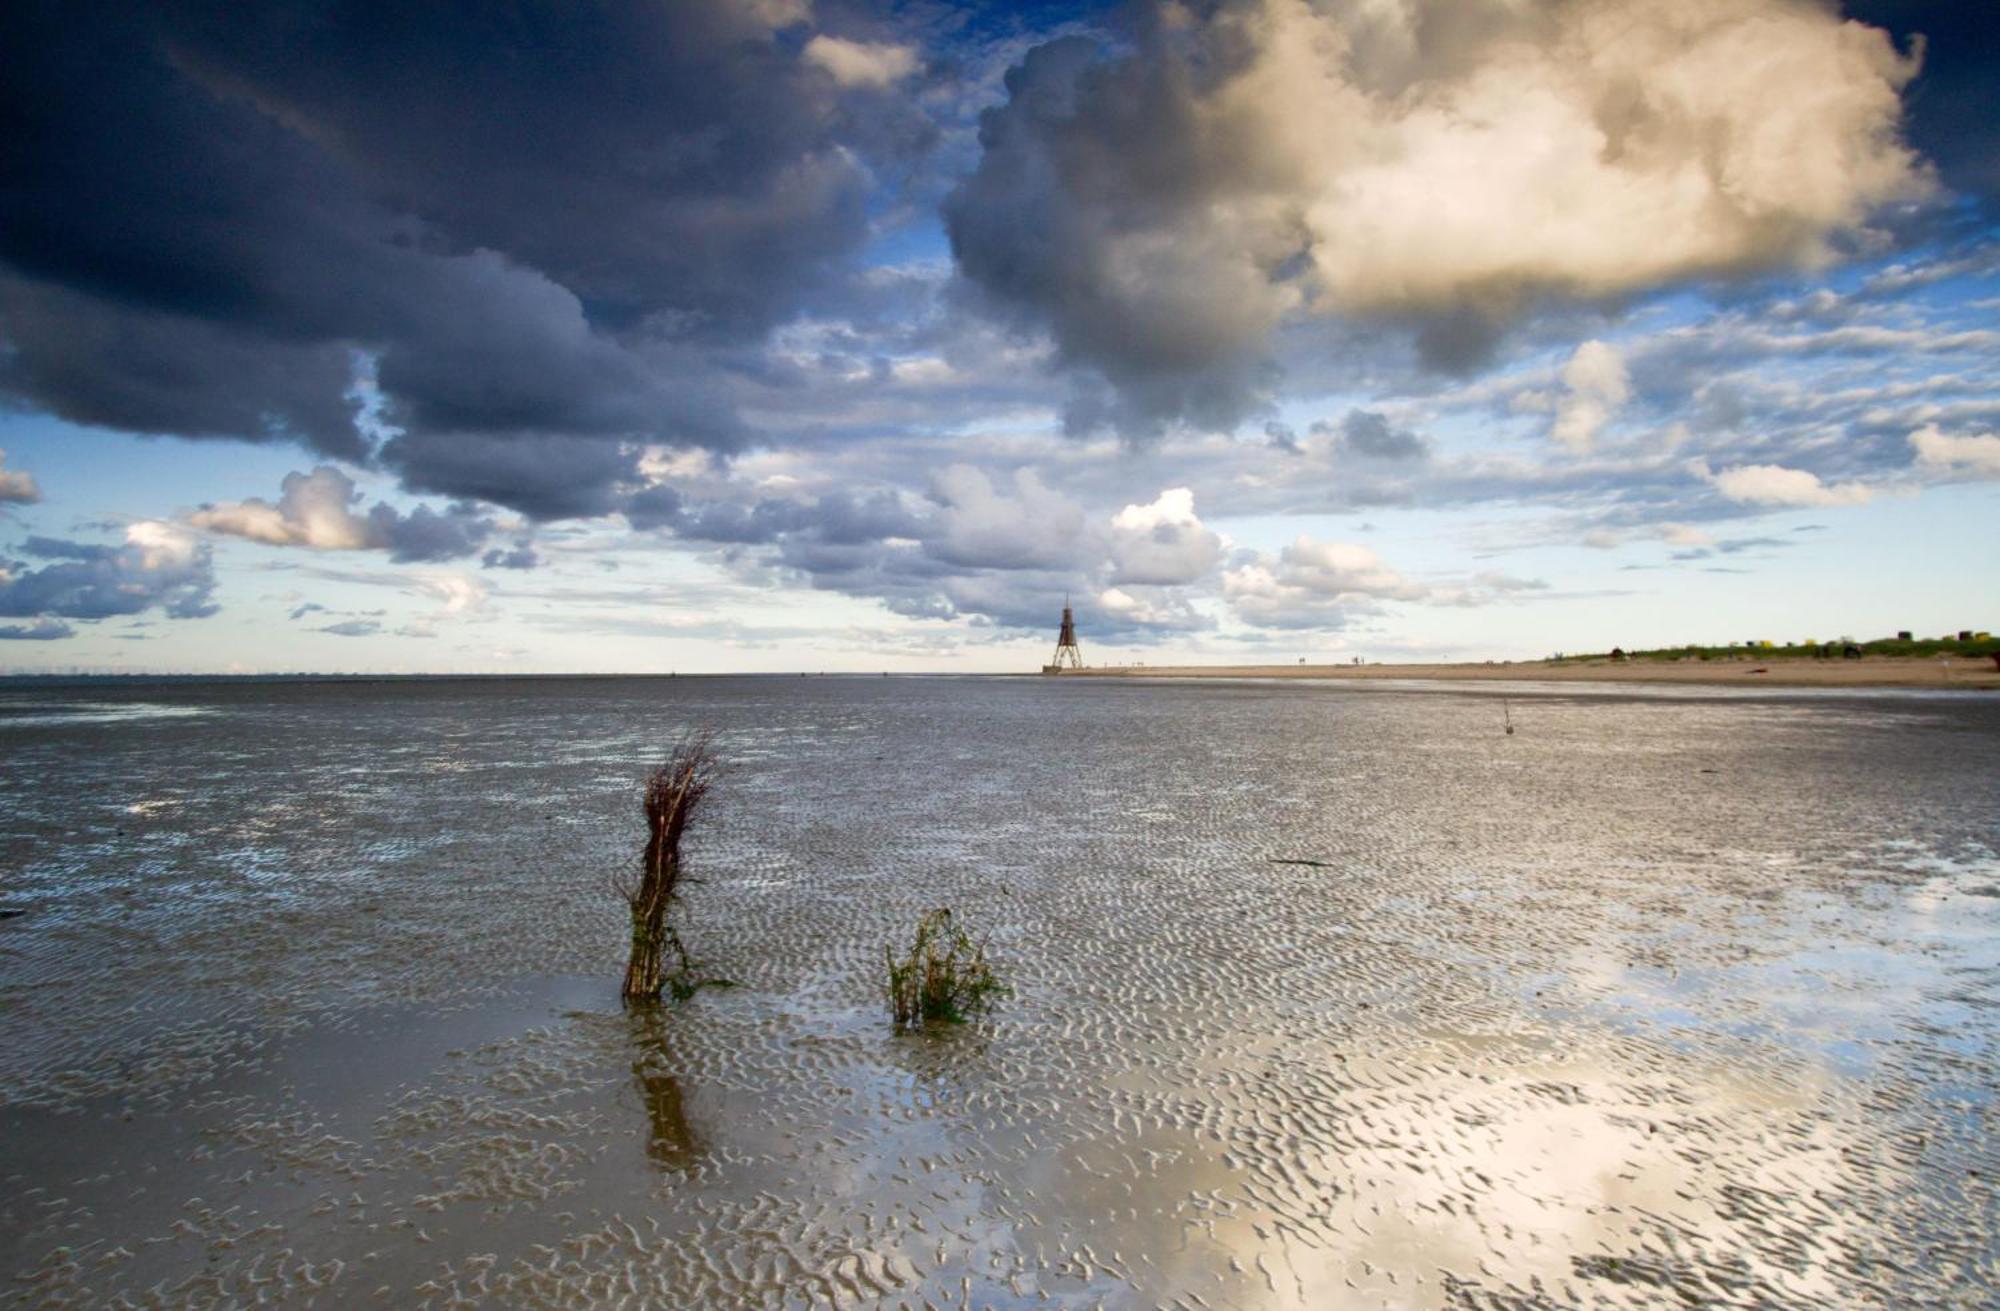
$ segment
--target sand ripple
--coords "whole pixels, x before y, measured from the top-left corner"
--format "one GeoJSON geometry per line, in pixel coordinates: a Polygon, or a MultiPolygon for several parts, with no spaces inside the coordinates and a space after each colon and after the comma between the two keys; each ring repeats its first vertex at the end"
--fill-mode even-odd
{"type": "Polygon", "coordinates": [[[2000,1282],[1993,1193],[2000,945],[2000,702],[1522,699],[1504,738],[1485,698],[1331,688],[817,679],[148,689],[206,714],[15,721],[1,791],[0,1030],[0,1258],[14,1305],[1552,1307],[1981,1305],[2000,1282]],[[690,895],[686,936],[713,969],[743,985],[649,1017],[616,1005],[622,911],[604,884],[638,844],[635,782],[646,754],[686,725],[713,723],[736,748],[690,895]],[[989,1021],[942,1035],[894,1035],[877,992],[881,944],[939,903],[987,926],[1015,993],[989,1021]]]}

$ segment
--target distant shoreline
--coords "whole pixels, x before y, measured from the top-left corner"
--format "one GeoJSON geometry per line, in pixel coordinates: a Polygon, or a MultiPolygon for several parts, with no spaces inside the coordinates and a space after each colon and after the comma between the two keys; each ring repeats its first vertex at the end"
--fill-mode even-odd
{"type": "Polygon", "coordinates": [[[2000,674],[1990,658],[1953,657],[1948,666],[1931,657],[1866,657],[1858,660],[1797,658],[1689,660],[1588,660],[1457,663],[1338,665],[1331,664],[1101,667],[1067,671],[1055,677],[1478,681],[1636,683],[1730,686],[1953,688],[2000,690],[2000,674]]]}
{"type": "MultiPolygon", "coordinates": [[[[1116,666],[1064,671],[1062,678],[1189,679],[1292,679],[1365,681],[1574,682],[1754,687],[1949,688],[2000,690],[2000,675],[1989,658],[1952,657],[1948,675],[1935,658],[1877,656],[1851,661],[1785,657],[1700,661],[1578,659],[1553,662],[1308,665],[1116,666]]],[[[503,672],[349,673],[293,672],[264,674],[12,671],[0,674],[0,690],[86,689],[135,690],[163,687],[306,685],[419,685],[455,682],[477,683],[707,680],[749,678],[778,681],[806,679],[1009,679],[1044,676],[1036,672],[810,670],[738,672],[503,672]]]]}

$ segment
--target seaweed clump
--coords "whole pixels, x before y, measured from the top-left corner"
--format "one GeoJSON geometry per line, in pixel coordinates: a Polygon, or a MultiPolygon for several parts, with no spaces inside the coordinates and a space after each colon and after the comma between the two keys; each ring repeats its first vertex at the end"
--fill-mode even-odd
{"type": "Polygon", "coordinates": [[[918,922],[915,938],[907,954],[899,959],[893,947],[885,947],[888,993],[894,1023],[898,1029],[914,1028],[933,1022],[962,1023],[988,1009],[995,998],[1008,993],[985,958],[985,937],[975,939],[953,916],[948,907],[927,911],[918,922]]]}

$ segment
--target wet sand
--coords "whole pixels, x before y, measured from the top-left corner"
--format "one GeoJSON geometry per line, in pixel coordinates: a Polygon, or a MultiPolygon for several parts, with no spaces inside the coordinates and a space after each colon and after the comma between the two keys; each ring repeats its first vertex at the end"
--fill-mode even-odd
{"type": "Polygon", "coordinates": [[[2000,689],[2000,671],[1990,659],[1953,658],[1947,665],[1934,658],[1870,657],[1857,660],[1776,658],[1762,660],[1660,661],[1647,660],[1529,661],[1502,663],[1420,663],[1175,666],[1105,666],[1065,672],[1062,676],[1179,678],[1478,681],[1649,683],[1748,687],[1757,686],[1859,688],[1875,687],[2000,689]]]}
{"type": "Polygon", "coordinates": [[[26,1306],[445,1306],[1540,1307],[1989,1305],[1999,1284],[2000,1083],[2000,703],[1986,698],[1519,695],[1504,737],[1485,696],[1312,685],[826,678],[175,688],[0,702],[0,939],[0,1299],[26,1306]],[[625,929],[606,875],[638,852],[637,781],[649,751],[693,722],[719,726],[736,764],[697,839],[683,932],[705,964],[742,985],[646,1016],[616,1001],[625,929]],[[878,980],[882,946],[940,903],[982,926],[1014,992],[987,1021],[922,1036],[891,1031],[878,980]]]}

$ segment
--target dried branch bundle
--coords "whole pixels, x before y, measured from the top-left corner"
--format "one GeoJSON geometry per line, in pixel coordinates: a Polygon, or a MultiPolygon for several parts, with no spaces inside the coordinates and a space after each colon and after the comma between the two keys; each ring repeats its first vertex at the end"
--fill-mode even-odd
{"type": "Polygon", "coordinates": [[[657,1001],[668,980],[662,960],[666,947],[673,947],[682,975],[690,969],[687,953],[667,919],[682,873],[681,841],[711,785],[719,763],[711,733],[704,731],[685,738],[646,780],[643,802],[649,833],[638,879],[618,881],[617,888],[631,906],[631,950],[621,995],[628,1000],[657,1001]]]}

